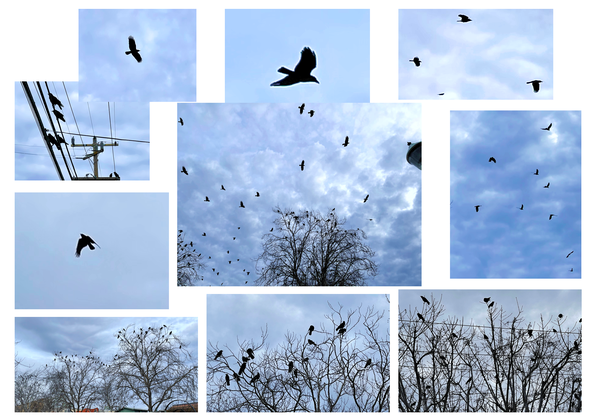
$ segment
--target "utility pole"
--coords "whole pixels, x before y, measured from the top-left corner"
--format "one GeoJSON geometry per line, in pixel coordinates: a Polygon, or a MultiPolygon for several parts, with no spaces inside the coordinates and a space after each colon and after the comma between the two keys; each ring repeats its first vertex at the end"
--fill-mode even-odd
{"type": "Polygon", "coordinates": [[[91,153],[87,153],[84,157],[75,157],[78,159],[86,160],[92,158],[93,160],[93,177],[76,177],[72,180],[120,180],[120,177],[98,177],[98,155],[104,152],[104,147],[114,147],[118,146],[118,142],[110,143],[106,143],[102,141],[98,142],[95,135],[91,144],[75,144],[75,139],[76,138],[72,137],[71,142],[71,147],[91,147],[92,149],[91,153]]]}

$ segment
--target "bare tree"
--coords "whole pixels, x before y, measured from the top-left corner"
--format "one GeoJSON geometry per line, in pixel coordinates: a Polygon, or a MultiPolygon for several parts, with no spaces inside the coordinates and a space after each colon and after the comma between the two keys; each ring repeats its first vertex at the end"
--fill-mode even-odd
{"type": "Polygon", "coordinates": [[[201,253],[196,253],[196,250],[193,245],[193,240],[185,244],[185,235],[182,230],[179,230],[177,248],[178,252],[177,257],[178,281],[178,286],[194,286],[201,278],[198,273],[198,272],[205,269],[205,265],[202,261],[201,253]]]}
{"type": "Polygon", "coordinates": [[[45,374],[44,369],[37,369],[24,372],[16,372],[15,377],[15,412],[30,412],[51,411],[48,402],[48,396],[46,390],[45,374]]]}
{"type": "Polygon", "coordinates": [[[114,334],[119,342],[119,350],[111,364],[111,372],[118,377],[118,389],[122,392],[130,394],[141,401],[149,411],[157,411],[164,410],[172,403],[178,401],[197,401],[197,380],[198,370],[197,363],[187,349],[187,344],[183,341],[167,326],[141,328],[137,329],[131,325],[114,334]]]}
{"type": "Polygon", "coordinates": [[[372,259],[375,254],[363,241],[368,238],[362,229],[348,230],[342,228],[346,221],[337,217],[334,209],[324,218],[319,212],[309,211],[296,212],[289,210],[282,210],[277,206],[273,211],[279,215],[274,219],[275,230],[264,235],[263,252],[256,260],[257,270],[261,275],[256,281],[258,285],[299,286],[361,286],[366,284],[365,275],[375,276],[378,268],[372,259]],[[265,266],[258,270],[259,263],[265,266]]]}
{"type": "Polygon", "coordinates": [[[115,412],[126,406],[131,399],[131,393],[125,391],[118,386],[119,382],[119,378],[114,369],[107,365],[103,370],[103,373],[99,380],[97,387],[98,399],[98,403],[103,406],[104,409],[111,412],[115,412]]]}
{"type": "Polygon", "coordinates": [[[266,344],[268,334],[266,328],[258,342],[248,341],[238,342],[235,348],[210,346],[207,353],[207,410],[213,412],[389,412],[389,329],[382,334],[380,323],[387,314],[375,312],[373,308],[350,310],[342,317],[342,307],[335,309],[330,305],[334,314],[325,316],[325,321],[309,335],[308,326],[301,336],[289,331],[286,335],[284,343],[271,351],[266,344]]]}
{"type": "Polygon", "coordinates": [[[440,319],[444,311],[441,302],[432,298],[430,304],[423,303],[419,313],[416,308],[399,311],[399,409],[404,412],[420,411],[433,412],[550,412],[581,411],[581,324],[576,321],[572,327],[566,327],[567,317],[560,314],[556,319],[546,322],[541,317],[539,322],[525,324],[520,306],[516,316],[506,313],[501,306],[482,301],[487,315],[486,325],[468,325],[456,318],[440,319]]]}

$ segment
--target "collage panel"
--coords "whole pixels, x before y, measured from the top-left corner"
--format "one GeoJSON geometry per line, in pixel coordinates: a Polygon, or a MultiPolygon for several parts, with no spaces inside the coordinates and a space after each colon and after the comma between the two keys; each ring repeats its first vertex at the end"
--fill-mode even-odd
{"type": "Polygon", "coordinates": [[[207,412],[389,412],[390,366],[389,295],[343,294],[320,295],[316,294],[270,295],[208,294],[207,307],[207,412]],[[224,310],[236,307],[236,311],[224,310]]]}
{"type": "Polygon", "coordinates": [[[258,102],[323,102],[352,103],[370,101],[370,11],[366,9],[326,9],[280,10],[272,9],[236,10],[226,9],[225,14],[225,102],[231,103],[258,102]]]}
{"type": "Polygon", "coordinates": [[[165,309],[169,308],[168,235],[168,193],[15,193],[15,309],[165,309]]]}
{"type": "Polygon", "coordinates": [[[15,412],[198,412],[198,318],[187,317],[15,317],[15,412]]]}
{"type": "Polygon", "coordinates": [[[186,122],[178,127],[178,285],[234,286],[400,286],[421,284],[421,173],[420,168],[421,108],[419,104],[178,104],[178,116],[186,122]]]}
{"type": "Polygon", "coordinates": [[[19,82],[15,83],[15,180],[62,180],[87,181],[149,180],[149,138],[150,132],[149,103],[135,102],[125,103],[121,102],[99,103],[80,101],[78,82],[19,82]]]}
{"type": "Polygon", "coordinates": [[[582,412],[582,291],[577,290],[399,290],[399,348],[398,363],[399,387],[398,404],[400,412],[582,412]]]}
{"type": "Polygon", "coordinates": [[[553,99],[553,9],[474,9],[470,10],[456,9],[399,10],[398,66],[399,70],[399,99],[430,100],[467,99],[553,99]]]}
{"type": "Polygon", "coordinates": [[[451,116],[451,178],[450,182],[451,202],[450,244],[451,252],[451,278],[581,278],[581,203],[581,111],[452,111],[451,116]]]}
{"type": "Polygon", "coordinates": [[[163,102],[196,101],[196,9],[79,9],[79,86],[81,100],[88,102],[101,101],[136,102],[163,102]]]}

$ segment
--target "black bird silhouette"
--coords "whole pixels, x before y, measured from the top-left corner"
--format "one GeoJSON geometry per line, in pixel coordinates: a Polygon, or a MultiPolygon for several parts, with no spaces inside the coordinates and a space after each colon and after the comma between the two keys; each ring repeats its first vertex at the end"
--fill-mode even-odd
{"type": "Polygon", "coordinates": [[[459,14],[460,20],[458,20],[458,22],[465,23],[472,21],[468,16],[463,14],[459,14]]]}
{"type": "Polygon", "coordinates": [[[343,328],[338,331],[339,335],[342,335],[347,331],[346,328],[343,328]]]}
{"type": "Polygon", "coordinates": [[[493,306],[495,302],[493,300],[489,305],[488,303],[488,308],[494,307],[493,306]]]}
{"type": "Polygon", "coordinates": [[[312,335],[313,330],[314,332],[315,327],[312,325],[310,325],[309,330],[309,335],[312,335]]]}
{"type": "Polygon", "coordinates": [[[533,80],[526,83],[528,84],[532,84],[533,90],[535,93],[539,92],[541,80],[533,80]]]}
{"type": "Polygon", "coordinates": [[[305,363],[309,361],[309,359],[310,358],[306,357],[302,359],[302,362],[305,363]]]}
{"type": "Polygon", "coordinates": [[[443,96],[445,94],[443,92],[438,94],[439,96],[443,96]]]}
{"type": "Polygon", "coordinates": [[[52,112],[56,117],[57,119],[62,121],[65,122],[64,115],[60,112],[54,109],[53,108],[52,112]]]}
{"type": "Polygon", "coordinates": [[[474,206],[476,210],[477,213],[479,211],[479,207],[481,207],[481,205],[476,205],[474,206]]]}
{"type": "Polygon", "coordinates": [[[183,126],[184,124],[183,119],[180,117],[178,122],[183,126]]]}
{"type": "Polygon", "coordinates": [[[551,126],[552,128],[552,123],[550,123],[548,127],[544,128],[541,128],[541,130],[551,131],[550,130],[551,126]]]}
{"type": "Polygon", "coordinates": [[[246,366],[246,362],[243,362],[241,366],[240,367],[238,374],[239,375],[241,376],[245,370],[246,366]]]}
{"type": "Polygon", "coordinates": [[[430,303],[424,296],[420,296],[424,303],[428,304],[429,306],[430,304],[430,303]]]}
{"type": "Polygon", "coordinates": [[[339,327],[336,327],[336,331],[338,331],[343,328],[344,328],[346,324],[345,321],[341,321],[343,322],[337,326],[339,327]]]}
{"type": "Polygon", "coordinates": [[[49,91],[49,98],[54,109],[55,106],[59,106],[59,107],[62,111],[63,105],[60,100],[51,93],[49,91]]]}
{"type": "Polygon", "coordinates": [[[221,190],[225,190],[224,191],[226,190],[222,184],[221,186],[221,190]]]}
{"type": "Polygon", "coordinates": [[[519,209],[522,210],[524,209],[524,206],[523,203],[519,209]]]}
{"type": "Polygon", "coordinates": [[[209,198],[207,197],[209,196],[206,196],[204,201],[206,202],[210,202],[209,198]]]}
{"type": "Polygon", "coordinates": [[[316,67],[316,55],[309,47],[304,47],[301,53],[300,59],[293,72],[285,67],[279,67],[278,72],[288,75],[287,76],[271,84],[270,86],[287,86],[296,84],[302,82],[314,82],[318,84],[319,82],[315,77],[310,74],[316,67]]]}
{"type": "Polygon", "coordinates": [[[221,357],[223,353],[223,351],[221,350],[219,350],[216,355],[214,359],[215,360],[217,360],[217,358],[221,357]]]}
{"type": "Polygon", "coordinates": [[[302,105],[298,107],[300,110],[300,114],[302,114],[304,110],[305,106],[304,102],[302,105]]]}
{"type": "Polygon", "coordinates": [[[488,162],[491,162],[496,163],[496,159],[494,157],[490,157],[488,162]]]}
{"type": "Polygon", "coordinates": [[[181,172],[187,175],[189,175],[185,167],[186,166],[182,166],[182,168],[181,172]]]}
{"type": "Polygon", "coordinates": [[[250,384],[252,384],[257,381],[260,377],[260,373],[258,373],[251,379],[250,384]]]}
{"type": "Polygon", "coordinates": [[[532,337],[533,333],[533,330],[532,329],[528,329],[527,332],[528,332],[528,336],[531,337],[532,337]]]}
{"type": "Polygon", "coordinates": [[[350,137],[346,136],[345,141],[342,145],[345,147],[347,147],[349,144],[349,138],[350,137]]]}
{"type": "Polygon", "coordinates": [[[363,202],[364,203],[366,203],[369,197],[369,195],[368,193],[363,202]]]}
{"type": "Polygon", "coordinates": [[[571,251],[566,257],[567,258],[575,251],[571,251]]]}
{"type": "Polygon", "coordinates": [[[485,340],[489,340],[489,337],[484,333],[483,335],[485,340]]]}
{"type": "Polygon", "coordinates": [[[539,175],[539,169],[536,169],[536,172],[532,173],[535,175],[539,175]]]}
{"type": "Polygon", "coordinates": [[[417,57],[415,57],[412,59],[408,61],[414,62],[415,66],[418,67],[419,67],[422,61],[417,57]]]}
{"type": "Polygon", "coordinates": [[[129,42],[129,51],[124,52],[127,55],[131,54],[136,60],[138,63],[142,62],[142,58],[140,54],[139,53],[140,50],[137,49],[135,40],[133,36],[128,36],[129,42]]]}
{"type": "Polygon", "coordinates": [[[299,166],[300,166],[302,171],[304,170],[305,162],[303,159],[301,163],[299,166]]]}
{"type": "Polygon", "coordinates": [[[242,361],[244,362],[248,362],[250,359],[248,357],[242,356],[242,361]]]}
{"type": "Polygon", "coordinates": [[[244,203],[243,205],[243,201],[240,201],[240,206],[238,207],[243,208],[245,208],[244,203]]]}
{"type": "Polygon", "coordinates": [[[298,369],[294,369],[294,375],[296,379],[298,375],[298,369]]]}
{"type": "Polygon", "coordinates": [[[249,349],[248,347],[247,352],[251,359],[254,359],[255,358],[253,350],[250,347],[249,349]]]}
{"type": "Polygon", "coordinates": [[[570,272],[573,272],[573,268],[572,269],[571,267],[570,272]]]}
{"type": "Polygon", "coordinates": [[[551,220],[553,216],[557,216],[554,214],[550,214],[549,219],[550,220],[551,220]]]}
{"type": "Polygon", "coordinates": [[[542,188],[549,188],[550,183],[548,182],[548,184],[542,188]]]}
{"type": "Polygon", "coordinates": [[[206,236],[206,235],[205,231],[202,235],[202,236],[206,236]]]}
{"type": "Polygon", "coordinates": [[[308,344],[310,344],[316,346],[316,343],[310,339],[308,339],[308,344]]]}
{"type": "Polygon", "coordinates": [[[314,110],[310,110],[309,112],[308,110],[308,114],[309,114],[311,118],[313,117],[315,112],[314,110]]]}
{"type": "Polygon", "coordinates": [[[225,377],[226,382],[227,386],[230,386],[230,378],[228,374],[226,374],[225,377]]]}
{"type": "Polygon", "coordinates": [[[410,147],[412,143],[413,142],[407,142],[407,146],[409,146],[410,147]]]}
{"type": "Polygon", "coordinates": [[[562,318],[563,316],[564,315],[560,313],[558,316],[558,318],[562,318]]]}
{"type": "Polygon", "coordinates": [[[100,248],[98,244],[90,237],[82,233],[81,232],[81,236],[79,239],[77,244],[75,256],[80,258],[80,251],[87,246],[91,249],[89,250],[93,250],[96,248],[92,245],[94,244],[100,248]]]}
{"type": "Polygon", "coordinates": [[[270,231],[271,233],[273,230],[273,228],[271,228],[270,231]]]}
{"type": "Polygon", "coordinates": [[[422,321],[424,322],[425,320],[422,314],[418,313],[417,314],[418,318],[422,321]]]}
{"type": "Polygon", "coordinates": [[[258,193],[257,191],[255,197],[260,197],[259,191],[258,193]]]}
{"type": "Polygon", "coordinates": [[[293,369],[293,361],[290,361],[288,365],[288,373],[291,373],[293,369]]]}
{"type": "Polygon", "coordinates": [[[371,366],[372,360],[370,358],[366,361],[365,368],[367,368],[370,364],[371,366]]]}

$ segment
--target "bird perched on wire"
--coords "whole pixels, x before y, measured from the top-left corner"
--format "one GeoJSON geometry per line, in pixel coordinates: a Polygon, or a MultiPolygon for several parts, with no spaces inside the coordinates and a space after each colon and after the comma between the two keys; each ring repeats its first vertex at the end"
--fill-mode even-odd
{"type": "Polygon", "coordinates": [[[542,81],[540,80],[533,80],[526,83],[528,84],[532,84],[533,89],[534,93],[535,93],[539,92],[540,88],[540,83],[542,83],[542,81]]]}
{"type": "Polygon", "coordinates": [[[414,59],[409,60],[410,62],[414,62],[415,66],[418,67],[419,67],[422,61],[417,57],[412,58],[414,59]]]}
{"type": "Polygon", "coordinates": [[[342,145],[345,147],[347,147],[349,144],[349,138],[350,137],[346,136],[345,141],[342,145]]]}
{"type": "Polygon", "coordinates": [[[298,107],[300,110],[300,114],[302,114],[304,110],[305,106],[304,102],[302,105],[298,107]]]}
{"type": "Polygon", "coordinates": [[[313,117],[315,112],[314,110],[310,110],[309,112],[308,110],[308,113],[311,118],[313,117]]]}
{"type": "Polygon", "coordinates": [[[51,93],[49,91],[49,98],[53,107],[53,110],[57,105],[62,111],[63,105],[60,100],[51,93]]]}
{"type": "Polygon", "coordinates": [[[65,122],[64,115],[60,112],[54,109],[52,111],[54,115],[55,115],[57,119],[62,121],[65,122]]]}
{"type": "Polygon", "coordinates": [[[180,117],[178,122],[183,126],[184,124],[183,119],[180,117]]]}
{"type": "Polygon", "coordinates": [[[280,67],[277,71],[287,75],[284,78],[272,83],[270,86],[288,86],[303,82],[314,82],[318,84],[320,83],[315,77],[310,74],[316,67],[316,55],[309,47],[304,47],[301,53],[300,60],[293,71],[285,67],[280,67]]]}
{"type": "Polygon", "coordinates": [[[550,123],[548,127],[544,128],[541,128],[541,130],[550,131],[551,127],[552,127],[552,123],[550,123]]]}
{"type": "Polygon", "coordinates": [[[185,174],[185,175],[189,175],[185,167],[186,166],[182,166],[182,168],[181,172],[185,174]]]}
{"type": "Polygon", "coordinates": [[[299,166],[301,167],[301,171],[303,171],[305,166],[305,162],[303,159],[301,163],[299,166]]]}
{"type": "Polygon", "coordinates": [[[129,36],[128,38],[129,42],[129,51],[124,52],[127,55],[131,54],[136,60],[138,63],[142,62],[142,58],[140,54],[139,53],[140,50],[137,49],[135,40],[133,36],[129,36]]]}
{"type": "Polygon", "coordinates": [[[100,248],[98,244],[90,237],[82,233],[81,232],[81,236],[79,239],[77,244],[75,256],[80,258],[80,252],[87,246],[91,249],[89,250],[93,250],[95,249],[94,244],[100,248]]]}
{"type": "Polygon", "coordinates": [[[458,22],[465,23],[472,21],[468,16],[463,14],[459,14],[460,20],[456,21],[458,22]]]}

